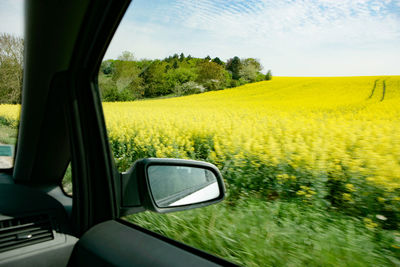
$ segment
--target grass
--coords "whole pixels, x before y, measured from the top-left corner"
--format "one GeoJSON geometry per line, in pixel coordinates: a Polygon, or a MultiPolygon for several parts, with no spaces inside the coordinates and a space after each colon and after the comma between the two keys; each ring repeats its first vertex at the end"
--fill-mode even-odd
{"type": "Polygon", "coordinates": [[[331,211],[320,210],[302,203],[280,201],[268,202],[250,197],[236,201],[234,206],[226,202],[200,209],[171,214],[158,214],[147,212],[129,216],[124,219],[153,231],[214,254],[241,265],[248,266],[395,266],[400,264],[400,251],[396,244],[396,232],[384,230],[375,227],[370,229],[362,220],[331,211]]]}
{"type": "Polygon", "coordinates": [[[69,164],[63,178],[62,182],[62,186],[64,191],[67,195],[72,196],[73,191],[72,176],[71,164],[69,164]]]}
{"type": "Polygon", "coordinates": [[[0,143],[6,144],[10,144],[14,145],[16,143],[17,137],[17,129],[15,128],[3,125],[0,124],[0,143]]]}

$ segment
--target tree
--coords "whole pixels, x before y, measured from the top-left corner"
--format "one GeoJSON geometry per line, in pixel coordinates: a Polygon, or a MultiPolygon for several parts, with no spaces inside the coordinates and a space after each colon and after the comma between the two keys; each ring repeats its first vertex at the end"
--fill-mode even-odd
{"type": "Polygon", "coordinates": [[[185,60],[185,57],[183,53],[181,53],[179,57],[179,61],[181,62],[185,60]]]}
{"type": "Polygon", "coordinates": [[[198,76],[197,81],[209,90],[217,90],[222,89],[225,85],[225,71],[223,67],[214,62],[210,62],[206,61],[201,63],[200,63],[198,67],[198,76]]]}
{"type": "Polygon", "coordinates": [[[118,60],[123,61],[133,61],[135,60],[134,57],[133,53],[128,51],[124,51],[118,58],[118,60]]]}
{"type": "Polygon", "coordinates": [[[102,101],[119,101],[121,100],[119,94],[116,83],[110,78],[106,76],[103,72],[99,72],[98,81],[100,91],[101,95],[102,101]]]}
{"type": "Polygon", "coordinates": [[[268,70],[267,74],[265,76],[265,80],[271,80],[272,78],[272,74],[271,70],[268,70]]]}
{"type": "Polygon", "coordinates": [[[111,78],[117,88],[112,89],[119,95],[119,101],[123,101],[132,100],[143,97],[144,93],[143,84],[143,79],[139,76],[142,70],[138,67],[137,62],[133,61],[133,54],[129,52],[123,52],[121,56],[117,57],[120,59],[113,62],[113,70],[111,78]]]}
{"type": "Polygon", "coordinates": [[[20,102],[23,74],[23,52],[24,46],[23,39],[19,37],[6,33],[2,33],[0,36],[0,103],[10,103],[15,104],[20,102]]]}
{"type": "Polygon", "coordinates": [[[254,67],[257,71],[258,72],[260,72],[263,68],[261,64],[258,59],[252,58],[247,58],[243,60],[242,65],[253,65],[254,67]]]}
{"type": "Polygon", "coordinates": [[[196,78],[196,74],[193,70],[186,68],[179,67],[181,68],[174,69],[170,69],[166,75],[164,77],[164,89],[167,90],[164,94],[169,93],[173,91],[175,87],[181,85],[190,81],[194,81],[196,78]]]}
{"type": "Polygon", "coordinates": [[[240,76],[241,60],[236,56],[233,58],[229,59],[226,65],[226,69],[232,73],[232,79],[237,80],[239,80],[240,76]]]}
{"type": "Polygon", "coordinates": [[[216,57],[211,61],[222,66],[226,65],[225,64],[222,60],[221,61],[219,57],[216,57]]]}
{"type": "Polygon", "coordinates": [[[101,63],[100,70],[103,74],[107,75],[111,75],[112,74],[114,70],[113,71],[114,66],[112,65],[114,65],[114,61],[112,60],[106,60],[101,63]]]}
{"type": "Polygon", "coordinates": [[[143,80],[144,87],[145,89],[144,93],[144,97],[153,97],[170,93],[172,91],[166,85],[166,67],[169,66],[165,61],[155,60],[151,62],[150,61],[149,65],[144,68],[140,76],[143,80]]]}
{"type": "Polygon", "coordinates": [[[261,64],[260,63],[257,59],[252,58],[248,58],[243,60],[239,71],[240,77],[247,81],[248,82],[255,82],[257,79],[257,77],[262,68],[261,64]]]}

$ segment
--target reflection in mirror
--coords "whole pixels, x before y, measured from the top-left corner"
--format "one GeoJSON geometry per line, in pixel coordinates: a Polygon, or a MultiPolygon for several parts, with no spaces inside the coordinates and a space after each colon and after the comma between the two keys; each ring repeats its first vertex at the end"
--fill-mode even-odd
{"type": "Polygon", "coordinates": [[[215,175],[211,170],[194,167],[155,165],[148,166],[148,177],[151,190],[154,199],[158,207],[169,207],[193,204],[208,201],[217,198],[220,194],[218,183],[215,175]]]}

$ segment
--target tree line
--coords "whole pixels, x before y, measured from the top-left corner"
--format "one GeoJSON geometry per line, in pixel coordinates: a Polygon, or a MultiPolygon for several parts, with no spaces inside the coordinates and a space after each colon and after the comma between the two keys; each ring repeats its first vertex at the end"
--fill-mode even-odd
{"type": "MultiPolygon", "coordinates": [[[[102,62],[99,72],[98,81],[103,101],[127,101],[164,96],[179,96],[235,87],[248,83],[272,79],[271,70],[265,74],[261,73],[262,67],[259,61],[253,58],[247,58],[241,59],[236,56],[224,62],[218,56],[213,59],[209,56],[202,58],[175,54],[163,59],[150,60],[146,59],[136,60],[131,52],[125,51],[115,60],[106,60],[102,62]]],[[[0,33],[0,104],[8,103],[13,104],[20,103],[23,77],[23,58],[24,40],[19,37],[5,33],[0,33]]]]}
{"type": "Polygon", "coordinates": [[[0,104],[8,103],[11,104],[15,104],[20,103],[22,83],[23,71],[23,39],[19,37],[12,35],[4,33],[0,33],[0,104]]]}
{"type": "Polygon", "coordinates": [[[149,59],[136,60],[131,52],[124,51],[116,60],[107,60],[102,62],[99,74],[99,85],[103,101],[125,101],[171,95],[179,96],[192,94],[235,87],[248,83],[272,79],[271,70],[265,74],[261,73],[262,67],[258,59],[250,58],[241,59],[236,56],[224,62],[218,57],[212,58],[208,56],[203,58],[175,54],[161,60],[147,60],[149,59]]]}

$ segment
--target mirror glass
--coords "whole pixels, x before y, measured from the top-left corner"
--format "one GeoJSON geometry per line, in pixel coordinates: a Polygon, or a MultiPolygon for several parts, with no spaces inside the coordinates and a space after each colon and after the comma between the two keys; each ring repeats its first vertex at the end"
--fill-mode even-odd
{"type": "Polygon", "coordinates": [[[155,165],[148,166],[148,176],[152,194],[157,206],[160,207],[169,207],[193,204],[203,202],[217,198],[220,194],[220,192],[216,176],[210,170],[196,167],[177,166],[155,165]]]}

